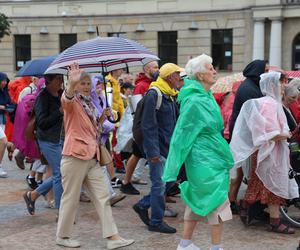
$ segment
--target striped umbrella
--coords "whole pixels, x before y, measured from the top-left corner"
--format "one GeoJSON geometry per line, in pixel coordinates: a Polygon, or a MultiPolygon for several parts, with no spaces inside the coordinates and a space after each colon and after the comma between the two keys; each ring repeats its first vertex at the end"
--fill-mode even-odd
{"type": "Polygon", "coordinates": [[[97,37],[93,39],[79,42],[64,51],[56,58],[45,72],[45,74],[57,73],[58,74],[67,74],[67,67],[76,61],[81,68],[90,73],[97,72],[109,72],[116,69],[125,68],[129,66],[135,66],[144,65],[151,61],[159,60],[160,59],[148,49],[142,45],[134,41],[119,37],[97,37]]]}
{"type": "Polygon", "coordinates": [[[300,78],[300,70],[296,71],[285,71],[285,72],[288,76],[290,78],[300,78]]]}

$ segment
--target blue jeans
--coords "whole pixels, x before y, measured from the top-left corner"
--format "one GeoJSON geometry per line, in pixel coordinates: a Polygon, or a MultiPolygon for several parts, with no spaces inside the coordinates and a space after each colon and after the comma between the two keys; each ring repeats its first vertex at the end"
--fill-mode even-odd
{"type": "Polygon", "coordinates": [[[149,161],[150,175],[150,179],[152,184],[150,193],[142,198],[138,203],[138,206],[143,209],[149,209],[151,206],[151,214],[150,225],[154,226],[156,225],[160,225],[163,221],[164,214],[165,208],[165,183],[162,179],[163,171],[164,170],[165,158],[161,157],[161,161],[157,163],[153,163],[149,161]]]}
{"type": "Polygon", "coordinates": [[[40,195],[46,195],[52,188],[53,187],[55,202],[55,208],[59,208],[60,206],[60,202],[63,191],[61,180],[61,175],[60,168],[62,149],[63,141],[58,142],[60,143],[55,143],[46,141],[38,140],[39,147],[42,153],[52,168],[53,174],[44,181],[36,190],[40,195]]]}

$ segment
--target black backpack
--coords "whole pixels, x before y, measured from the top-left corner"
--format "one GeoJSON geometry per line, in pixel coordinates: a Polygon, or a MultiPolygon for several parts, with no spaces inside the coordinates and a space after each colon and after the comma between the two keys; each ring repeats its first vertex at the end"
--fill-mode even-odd
{"type": "MultiPolygon", "coordinates": [[[[142,154],[145,155],[143,148],[143,135],[141,129],[141,123],[144,106],[144,103],[145,95],[138,103],[134,114],[132,131],[133,133],[133,139],[137,145],[142,154]]],[[[156,105],[156,112],[161,107],[162,101],[162,93],[159,88],[158,88],[154,86],[154,87],[149,88],[148,92],[149,91],[152,89],[154,89],[157,93],[158,97],[156,105]]],[[[147,91],[146,95],[148,93],[147,91]]]]}

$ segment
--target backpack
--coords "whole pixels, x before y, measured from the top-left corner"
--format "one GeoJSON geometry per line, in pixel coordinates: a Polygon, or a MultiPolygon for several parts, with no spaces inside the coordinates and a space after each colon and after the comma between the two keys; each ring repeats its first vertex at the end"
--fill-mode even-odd
{"type": "MultiPolygon", "coordinates": [[[[136,110],[134,114],[132,131],[133,133],[133,139],[137,145],[142,154],[145,155],[144,153],[143,146],[143,137],[141,129],[141,123],[144,106],[144,102],[145,96],[138,102],[136,110]]],[[[150,89],[147,92],[153,89],[156,91],[158,96],[155,111],[156,109],[156,111],[160,109],[162,102],[162,93],[159,88],[155,87],[148,88],[150,89]]]]}
{"type": "Polygon", "coordinates": [[[15,145],[22,153],[28,157],[33,158],[40,158],[40,154],[36,144],[35,137],[35,127],[36,129],[35,120],[35,116],[33,111],[35,102],[38,95],[37,93],[33,93],[27,95],[22,98],[17,107],[15,120],[14,127],[13,141],[15,145]]]}

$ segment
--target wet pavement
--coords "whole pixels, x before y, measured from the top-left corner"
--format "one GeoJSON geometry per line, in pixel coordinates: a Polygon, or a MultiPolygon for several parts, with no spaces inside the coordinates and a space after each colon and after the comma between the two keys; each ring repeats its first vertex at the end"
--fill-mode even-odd
{"type": "MultiPolygon", "coordinates": [[[[0,177],[0,250],[39,250],[43,249],[52,250],[60,250],[67,249],[55,245],[56,220],[56,211],[53,209],[45,208],[45,201],[41,196],[36,204],[36,214],[32,216],[28,214],[22,195],[28,189],[25,178],[29,171],[29,164],[27,164],[25,170],[21,170],[16,166],[15,162],[9,162],[6,155],[3,162],[4,168],[8,173],[8,178],[4,179],[0,177]]],[[[136,240],[135,244],[122,249],[135,250],[153,250],[158,249],[175,250],[179,241],[183,225],[183,219],[184,205],[178,196],[176,199],[178,203],[167,205],[180,213],[177,218],[167,218],[166,221],[171,225],[177,228],[178,232],[172,235],[168,235],[150,232],[147,229],[132,209],[132,205],[136,203],[141,196],[127,196],[126,199],[117,204],[113,209],[113,213],[121,235],[126,238],[132,238],[136,240]]],[[[248,250],[252,249],[261,250],[269,249],[276,250],[295,250],[300,238],[300,229],[297,229],[296,234],[292,235],[286,235],[271,233],[265,230],[266,226],[260,223],[245,228],[236,215],[232,221],[225,223],[224,230],[223,244],[225,250],[248,250]]],[[[74,228],[74,238],[80,240],[81,244],[81,249],[87,250],[106,249],[106,244],[105,240],[101,238],[101,229],[99,225],[97,215],[91,203],[80,203],[78,214],[74,228]]],[[[194,243],[204,249],[208,250],[210,245],[209,230],[208,226],[202,223],[198,225],[194,234],[194,243]]],[[[144,195],[148,192],[149,186],[140,186],[136,186],[144,195]]]]}

